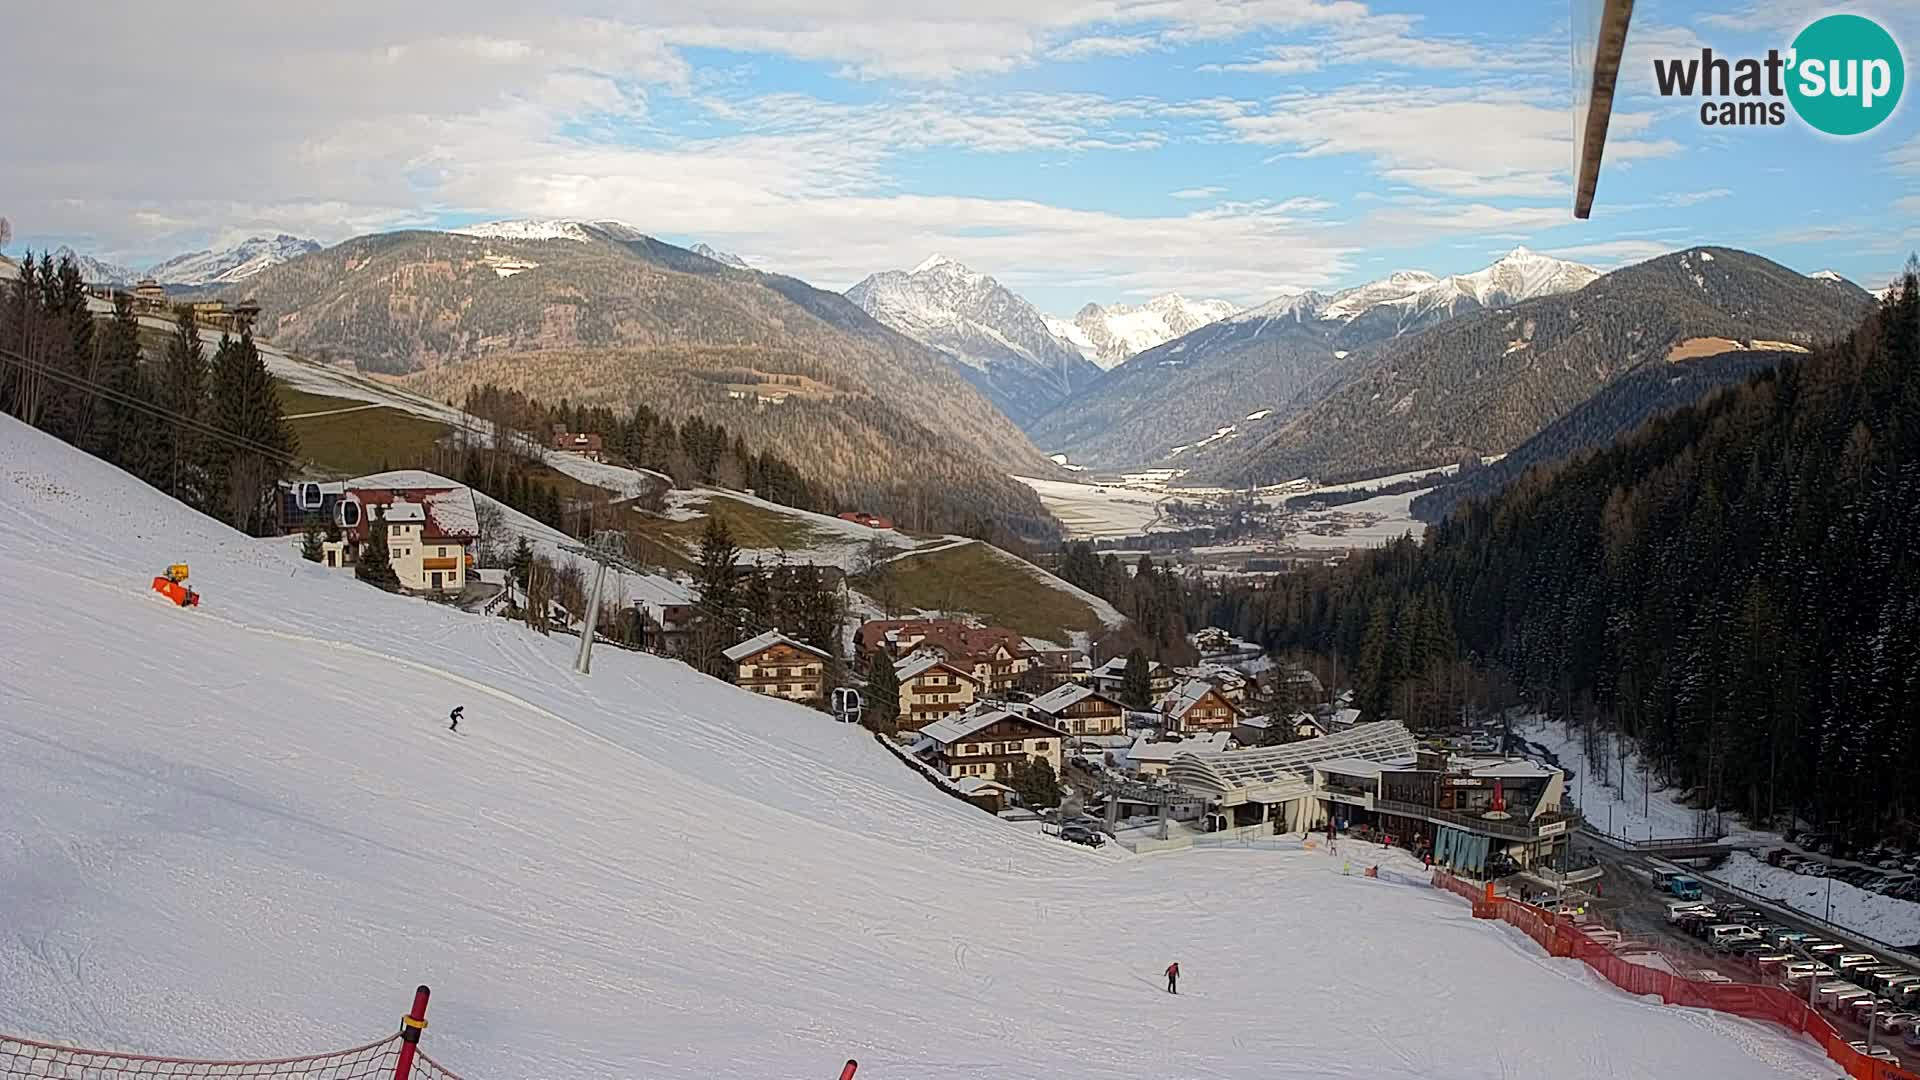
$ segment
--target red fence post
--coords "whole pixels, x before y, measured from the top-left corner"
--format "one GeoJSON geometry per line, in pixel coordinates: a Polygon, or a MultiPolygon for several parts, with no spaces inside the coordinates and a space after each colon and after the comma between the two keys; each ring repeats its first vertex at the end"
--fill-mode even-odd
{"type": "Polygon", "coordinates": [[[394,1080],[409,1080],[421,1033],[427,1025],[425,1016],[430,994],[429,986],[421,985],[416,988],[412,1009],[403,1019],[401,1033],[402,1044],[395,1067],[394,1080]]]}

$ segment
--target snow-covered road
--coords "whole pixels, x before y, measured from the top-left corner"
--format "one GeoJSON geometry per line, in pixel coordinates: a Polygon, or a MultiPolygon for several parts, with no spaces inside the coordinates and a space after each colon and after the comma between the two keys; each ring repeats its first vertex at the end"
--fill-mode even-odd
{"type": "Polygon", "coordinates": [[[570,671],[572,641],[370,589],[294,557],[292,543],[240,538],[101,464],[0,418],[0,573],[9,601],[0,647],[0,1031],[151,1052],[254,1056],[329,1049],[389,1032],[416,981],[434,985],[431,1053],[475,1080],[563,1075],[665,1078],[826,1076],[855,1056],[863,1078],[1120,1077],[1629,1080],[1832,1076],[1819,1052],[1779,1031],[1623,996],[1439,892],[1340,875],[1337,861],[1311,852],[1224,849],[1130,858],[1026,834],[941,795],[854,728],[725,686],[669,661],[606,649],[587,678],[570,671]],[[170,607],[145,589],[162,565],[185,560],[205,601],[198,611],[170,607]],[[1156,975],[1172,959],[1183,966],[1182,997],[1162,994],[1156,975]],[[459,736],[444,729],[452,705],[467,707],[459,736]]]}

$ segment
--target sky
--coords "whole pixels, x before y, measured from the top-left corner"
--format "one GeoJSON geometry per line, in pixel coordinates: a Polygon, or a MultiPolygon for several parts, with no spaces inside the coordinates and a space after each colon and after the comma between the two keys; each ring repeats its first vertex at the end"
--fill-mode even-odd
{"type": "Polygon", "coordinates": [[[1920,242],[1920,90],[1873,132],[1843,140],[1802,125],[1703,127],[1695,101],[1658,97],[1651,74],[1654,57],[1764,55],[1818,16],[1845,9],[1874,17],[1920,58],[1920,0],[1833,6],[1786,0],[1640,0],[1592,219],[1572,218],[1571,29],[1598,4],[1317,0],[975,0],[951,4],[866,0],[650,2],[453,0],[265,6],[210,0],[190,19],[102,18],[98,6],[42,4],[11,11],[1,44],[0,211],[15,227],[10,253],[62,244],[139,269],[177,254],[282,231],[331,243],[366,232],[521,217],[619,219],[674,243],[702,242],[833,289],[939,252],[995,276],[1052,313],[1175,291],[1250,305],[1304,288],[1335,289],[1403,268],[1468,272],[1521,245],[1610,269],[1701,242],[1756,250],[1805,273],[1831,267],[1872,288],[1885,283],[1920,242]]]}

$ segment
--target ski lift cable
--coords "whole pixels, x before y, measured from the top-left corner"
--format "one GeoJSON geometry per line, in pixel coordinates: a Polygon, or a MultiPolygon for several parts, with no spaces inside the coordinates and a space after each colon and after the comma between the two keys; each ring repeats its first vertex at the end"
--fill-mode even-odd
{"type": "Polygon", "coordinates": [[[0,348],[0,361],[72,388],[81,390],[112,403],[128,407],[201,435],[210,437],[250,453],[258,454],[295,467],[306,468],[317,467],[315,463],[201,420],[184,416],[156,403],[129,394],[79,375],[40,364],[10,349],[0,348]]]}

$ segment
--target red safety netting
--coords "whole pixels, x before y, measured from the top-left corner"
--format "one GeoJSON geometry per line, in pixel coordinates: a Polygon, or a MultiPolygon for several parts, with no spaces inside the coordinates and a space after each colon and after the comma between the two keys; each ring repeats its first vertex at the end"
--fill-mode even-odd
{"type": "MultiPolygon", "coordinates": [[[[1920,1080],[1919,1075],[1896,1064],[1875,1059],[1853,1048],[1846,1037],[1800,996],[1770,983],[1700,980],[1632,961],[1583,932],[1572,920],[1508,897],[1489,897],[1487,887],[1464,881],[1440,870],[1435,872],[1433,885],[1471,900],[1475,917],[1501,920],[1520,929],[1552,955],[1579,959],[1622,990],[1639,995],[1657,995],[1668,1004],[1708,1009],[1774,1023],[1810,1036],[1855,1080],[1920,1080]]],[[[1676,961],[1686,971],[1687,960],[1676,961]]]]}
{"type": "MultiPolygon", "coordinates": [[[[178,1078],[213,1078],[241,1080],[382,1080],[394,1075],[403,1040],[396,1034],[358,1048],[322,1054],[273,1060],[231,1061],[172,1058],[76,1048],[0,1035],[0,1077],[9,1080],[121,1080],[174,1080],[178,1078]]],[[[420,1074],[417,1056],[415,1074],[420,1074]]]]}

